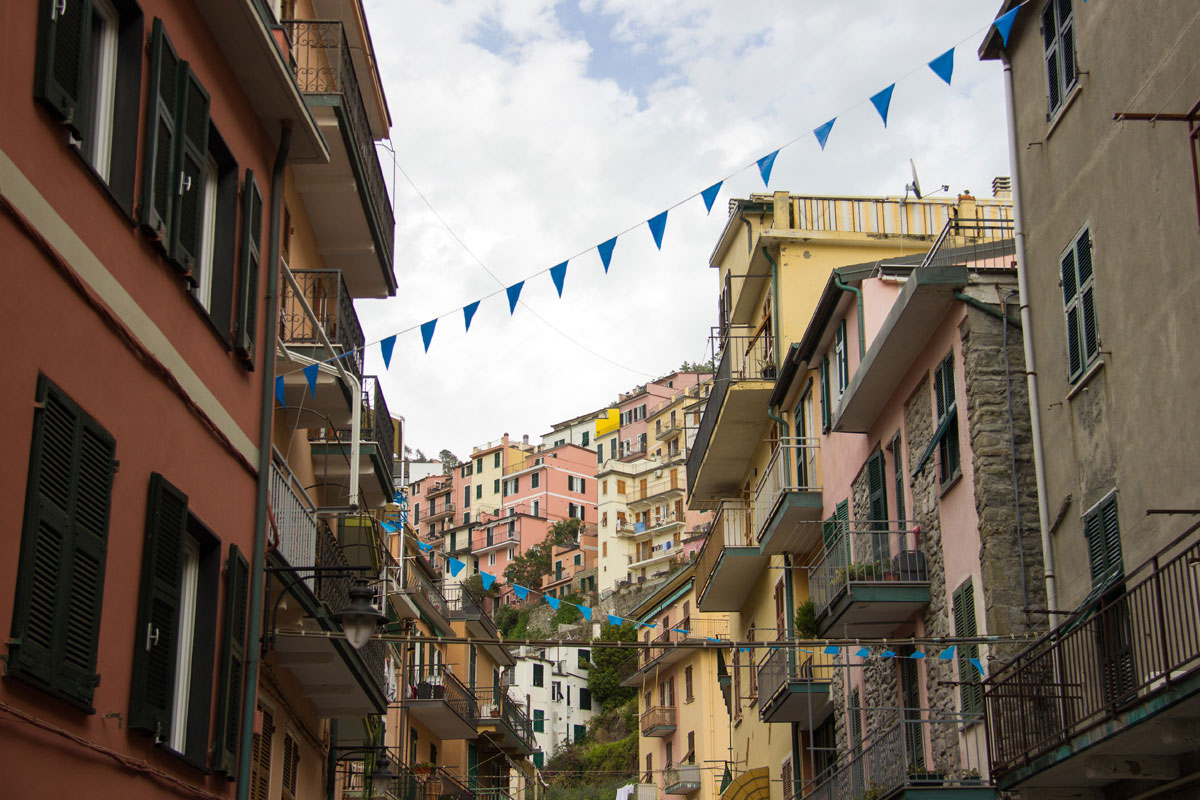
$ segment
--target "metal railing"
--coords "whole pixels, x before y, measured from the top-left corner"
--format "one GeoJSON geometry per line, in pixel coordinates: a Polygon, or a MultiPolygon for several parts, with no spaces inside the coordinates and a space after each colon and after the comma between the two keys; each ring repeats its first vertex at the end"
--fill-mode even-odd
{"type": "Polygon", "coordinates": [[[449,515],[453,515],[456,510],[456,504],[448,497],[446,501],[442,506],[436,510],[430,509],[427,513],[425,519],[426,523],[438,521],[445,518],[449,515]]]}
{"type": "Polygon", "coordinates": [[[520,520],[515,518],[512,522],[514,523],[511,531],[503,522],[499,528],[477,529],[477,535],[471,540],[471,550],[477,552],[492,547],[521,542],[521,529],[520,520]]]}
{"type": "MultiPolygon", "coordinates": [[[[394,482],[394,422],[390,416],[377,376],[364,376],[362,383],[361,399],[362,407],[359,442],[372,442],[376,444],[385,470],[385,481],[388,486],[392,486],[394,482]]],[[[352,430],[348,428],[337,429],[321,428],[308,429],[308,438],[310,442],[346,445],[347,451],[352,440],[352,430]]]]}
{"type": "Polygon", "coordinates": [[[832,677],[834,668],[834,657],[821,651],[807,652],[789,648],[769,651],[757,667],[757,683],[760,714],[768,702],[785,686],[792,683],[808,683],[813,684],[828,683],[832,677]]]}
{"type": "Polygon", "coordinates": [[[471,800],[475,796],[467,786],[465,781],[447,771],[444,767],[437,766],[429,770],[425,782],[425,795],[428,800],[471,800]]]}
{"type": "Polygon", "coordinates": [[[686,763],[675,765],[670,765],[663,771],[663,785],[664,793],[672,794],[690,793],[701,789],[701,769],[699,765],[686,763]]]}
{"type": "Polygon", "coordinates": [[[297,270],[292,273],[299,290],[316,318],[316,324],[306,313],[290,282],[282,281],[279,322],[279,337],[285,345],[313,347],[322,347],[322,342],[317,326],[322,328],[338,354],[343,354],[340,360],[349,372],[358,379],[362,379],[364,335],[341,272],[337,270],[297,270]]]}
{"type": "MultiPolygon", "coordinates": [[[[330,610],[335,613],[349,606],[349,593],[353,580],[347,572],[337,577],[319,574],[315,577],[317,598],[330,610]]],[[[387,687],[386,665],[389,646],[376,638],[372,638],[358,652],[364,663],[371,678],[380,691],[386,695],[387,687]]],[[[351,568],[336,537],[326,524],[322,523],[317,538],[316,566],[323,567],[351,568]]]]}
{"type": "MultiPolygon", "coordinates": [[[[273,462],[271,468],[271,477],[269,495],[272,529],[277,537],[276,551],[293,567],[305,567],[315,563],[318,527],[314,506],[302,487],[286,465],[273,462]]],[[[303,580],[313,589],[313,578],[309,577],[303,580]]]]}
{"type": "Polygon", "coordinates": [[[369,119],[354,67],[351,51],[341,22],[334,20],[290,20],[281,21],[291,44],[291,58],[298,89],[306,96],[340,96],[339,107],[343,110],[350,161],[366,203],[375,243],[390,270],[392,264],[395,221],[391,203],[376,150],[369,119]]]}
{"type": "Polygon", "coordinates": [[[498,691],[493,688],[481,688],[476,691],[479,709],[478,721],[497,718],[501,719],[525,745],[531,748],[535,747],[535,742],[532,722],[521,707],[503,690],[498,691]]]}
{"type": "Polygon", "coordinates": [[[985,682],[985,710],[990,732],[991,764],[999,775],[1065,744],[1081,734],[1113,720],[1120,711],[1172,688],[1178,681],[1200,669],[1200,538],[1169,559],[1163,551],[1124,578],[1124,592],[1113,596],[1117,590],[1081,608],[1078,618],[1043,637],[991,674],[985,682]]]}
{"type": "MultiPolygon", "coordinates": [[[[1014,228],[1011,217],[994,219],[975,219],[963,220],[952,218],[948,220],[922,262],[921,267],[935,267],[960,266],[990,268],[1015,268],[1015,247],[1014,228]]],[[[1006,205],[989,208],[1011,211],[1006,205]]]]}
{"type": "Polygon", "coordinates": [[[473,722],[478,714],[478,705],[475,697],[467,687],[444,665],[426,665],[411,665],[405,671],[404,699],[406,703],[410,701],[442,700],[449,706],[465,721],[473,722]]]}
{"type": "Polygon", "coordinates": [[[819,558],[810,573],[810,591],[818,616],[827,610],[851,587],[858,584],[876,584],[895,581],[907,583],[928,583],[925,554],[920,549],[919,528],[910,522],[885,520],[856,520],[849,522],[835,521],[826,523],[825,545],[819,558]]]}
{"type": "MultiPolygon", "coordinates": [[[[872,800],[891,796],[902,789],[976,787],[991,786],[987,773],[985,737],[961,734],[960,729],[968,720],[958,714],[936,719],[919,716],[928,712],[917,709],[882,712],[871,709],[870,714],[887,713],[884,727],[869,735],[868,741],[854,751],[842,755],[833,766],[818,776],[813,791],[807,796],[816,800],[872,800]]],[[[863,713],[863,709],[851,709],[851,713],[863,713]]]]}
{"type": "Polygon", "coordinates": [[[639,649],[636,658],[630,658],[633,668],[622,679],[632,674],[636,670],[647,666],[660,657],[673,650],[678,643],[685,641],[700,641],[712,639],[729,639],[729,621],[720,619],[692,619],[689,615],[670,627],[665,629],[650,641],[649,646],[639,649]]]}
{"type": "Polygon", "coordinates": [[[735,500],[726,500],[721,502],[706,541],[700,551],[696,569],[696,585],[701,596],[714,570],[726,547],[748,547],[754,544],[751,535],[751,516],[750,509],[744,502],[735,500]]]}
{"type": "Polygon", "coordinates": [[[443,587],[449,610],[449,619],[471,619],[480,621],[488,630],[490,636],[497,636],[498,632],[490,615],[494,605],[494,599],[488,595],[476,596],[460,583],[447,583],[443,587]]]}
{"type": "Polygon", "coordinates": [[[789,437],[780,439],[773,451],[769,463],[757,485],[753,502],[753,513],[757,538],[760,539],[780,499],[788,492],[820,492],[820,482],[817,467],[820,439],[816,437],[789,437]]]}
{"type": "Polygon", "coordinates": [[[430,487],[425,490],[424,496],[427,498],[432,498],[449,493],[453,487],[452,480],[448,478],[440,480],[435,480],[430,487]]]}
{"type": "Polygon", "coordinates": [[[656,728],[669,727],[675,727],[677,723],[677,715],[676,708],[672,706],[655,706],[647,709],[639,717],[640,729],[643,735],[656,728]]]}
{"type": "Polygon", "coordinates": [[[640,482],[635,483],[626,494],[626,500],[627,504],[650,500],[676,491],[680,492],[684,491],[684,476],[677,476],[675,480],[668,478],[651,482],[646,482],[644,488],[640,482]]]}
{"type": "Polygon", "coordinates": [[[416,565],[411,565],[405,571],[405,588],[408,592],[421,595],[446,621],[450,618],[450,612],[448,600],[433,582],[428,579],[416,565]]]}

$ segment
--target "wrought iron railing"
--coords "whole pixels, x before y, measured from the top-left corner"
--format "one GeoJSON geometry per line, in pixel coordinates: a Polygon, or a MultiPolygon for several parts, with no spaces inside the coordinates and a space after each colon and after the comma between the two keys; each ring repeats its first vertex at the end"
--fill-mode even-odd
{"type": "Polygon", "coordinates": [[[639,720],[640,728],[644,736],[649,731],[658,728],[676,727],[677,722],[676,708],[672,706],[654,706],[641,713],[639,720]]]}
{"type": "Polygon", "coordinates": [[[780,439],[775,447],[770,460],[757,485],[753,503],[753,513],[757,536],[760,540],[780,499],[788,492],[820,492],[820,479],[817,468],[820,440],[815,437],[802,438],[789,437],[780,439]]]}
{"type": "MultiPolygon", "coordinates": [[[[332,531],[322,521],[317,540],[317,566],[344,568],[348,571],[335,577],[318,573],[316,577],[316,595],[332,613],[336,613],[349,605],[349,591],[354,580],[349,577],[351,567],[332,531]]],[[[364,663],[370,676],[380,692],[386,694],[387,684],[386,667],[388,646],[383,642],[373,637],[358,652],[364,663]]]]}
{"type": "Polygon", "coordinates": [[[376,150],[369,119],[354,67],[351,51],[341,22],[333,20],[283,20],[282,24],[290,41],[293,67],[298,88],[305,96],[338,97],[347,129],[344,133],[356,179],[367,200],[368,212],[375,242],[389,269],[393,263],[394,215],[376,150]]]}
{"type": "Polygon", "coordinates": [[[384,462],[389,486],[393,484],[394,464],[394,422],[391,418],[378,378],[374,376],[365,376],[363,382],[363,398],[364,404],[362,430],[363,439],[374,441],[378,446],[380,455],[384,462]]]}
{"type": "Polygon", "coordinates": [[[316,318],[316,324],[306,313],[290,282],[284,281],[281,285],[281,303],[279,321],[281,341],[287,346],[322,347],[318,324],[340,356],[345,369],[357,378],[362,379],[364,335],[340,270],[297,270],[292,273],[301,294],[316,318]]]}
{"type": "Polygon", "coordinates": [[[431,506],[425,519],[426,522],[435,522],[453,515],[456,510],[456,504],[449,497],[440,508],[433,507],[431,501],[431,506]]]}
{"type": "Polygon", "coordinates": [[[478,705],[475,697],[467,687],[444,665],[427,665],[413,665],[405,670],[405,702],[432,700],[442,700],[460,716],[464,721],[473,722],[478,715],[478,705]]]}
{"type": "Polygon", "coordinates": [[[425,782],[425,790],[426,800],[471,800],[475,796],[467,786],[464,778],[460,778],[452,774],[443,767],[438,766],[429,770],[425,782]]]}
{"type": "Polygon", "coordinates": [[[405,571],[405,587],[408,592],[418,594],[423,598],[447,621],[450,617],[450,609],[448,600],[436,585],[426,577],[420,569],[414,565],[410,565],[405,571]]]}
{"type": "Polygon", "coordinates": [[[752,523],[750,509],[744,502],[735,500],[726,500],[721,502],[706,541],[701,550],[697,561],[696,574],[696,583],[702,596],[712,574],[726,547],[744,547],[753,546],[752,533],[752,523]]]}
{"type": "Polygon", "coordinates": [[[678,476],[673,480],[669,478],[648,482],[643,486],[640,482],[633,485],[626,494],[626,502],[630,504],[643,501],[648,501],[675,491],[683,492],[684,488],[684,481],[683,476],[678,476]]]}
{"type": "Polygon", "coordinates": [[[498,632],[490,615],[494,604],[494,599],[486,595],[475,595],[461,583],[445,583],[442,590],[447,600],[450,619],[468,619],[477,620],[483,624],[491,636],[496,636],[498,632]]]}
{"type": "Polygon", "coordinates": [[[1124,578],[1124,592],[1098,599],[1083,607],[1077,618],[1039,640],[992,673],[985,682],[985,708],[990,732],[991,764],[999,775],[1065,744],[1073,738],[1112,721],[1120,711],[1171,689],[1176,683],[1200,669],[1200,538],[1157,555],[1124,578]]]}
{"type": "Polygon", "coordinates": [[[453,487],[451,479],[448,478],[434,481],[431,485],[425,492],[426,498],[432,498],[449,493],[453,487]]]}
{"type": "MultiPolygon", "coordinates": [[[[271,519],[271,528],[276,540],[276,551],[293,567],[304,567],[315,563],[318,529],[318,523],[314,507],[298,481],[285,464],[272,463],[269,496],[271,519]]],[[[304,580],[313,589],[312,577],[304,580]]]]}
{"type": "Polygon", "coordinates": [[[521,519],[513,518],[510,522],[512,529],[502,522],[499,527],[482,529],[476,529],[476,535],[473,539],[471,546],[472,551],[481,551],[487,548],[514,543],[519,543],[521,539],[521,519]]]}
{"type": "Polygon", "coordinates": [[[792,648],[770,650],[757,667],[757,684],[760,714],[765,706],[784,687],[793,683],[821,684],[830,682],[834,667],[834,657],[819,650],[807,652],[792,648]]]}
{"type": "MultiPolygon", "coordinates": [[[[961,220],[955,216],[946,222],[934,244],[923,260],[921,267],[964,266],[986,268],[1015,268],[1015,248],[1014,227],[1011,218],[961,220]]],[[[1011,211],[1009,206],[993,206],[988,211],[1011,211]]]]}
{"type": "Polygon", "coordinates": [[[701,788],[701,767],[696,764],[685,764],[681,764],[668,766],[663,773],[663,786],[665,794],[688,794],[697,791],[701,788]]]}
{"type": "Polygon", "coordinates": [[[479,710],[478,721],[500,718],[527,747],[534,748],[535,742],[532,722],[521,707],[509,697],[505,691],[492,688],[481,688],[476,690],[479,710]]]}
{"type": "Polygon", "coordinates": [[[876,584],[895,581],[906,583],[928,583],[925,555],[920,548],[919,527],[910,522],[883,520],[856,520],[851,522],[833,521],[825,523],[825,545],[810,574],[810,592],[818,615],[824,613],[844,594],[857,584],[876,584]]]}

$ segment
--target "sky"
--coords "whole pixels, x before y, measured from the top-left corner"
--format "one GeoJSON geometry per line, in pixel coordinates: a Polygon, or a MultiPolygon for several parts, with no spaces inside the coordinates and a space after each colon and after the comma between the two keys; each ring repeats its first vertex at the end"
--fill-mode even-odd
{"type": "Polygon", "coordinates": [[[537,442],[555,423],[605,406],[635,386],[710,355],[709,334],[716,322],[718,282],[708,260],[728,218],[728,201],[762,192],[847,195],[903,195],[913,159],[927,195],[942,185],[989,197],[992,177],[1009,174],[1002,83],[999,62],[979,62],[975,53],[1000,0],[853,0],[849,2],[676,0],[364,0],[392,122],[391,149],[379,148],[381,164],[394,196],[396,297],[356,303],[368,343],[401,331],[388,370],[375,347],[368,347],[366,372],[380,374],[390,411],[405,418],[408,444],[431,455],[446,447],[460,457],[504,434],[537,442]],[[955,46],[953,82],[948,87],[925,64],[955,46]],[[896,82],[886,128],[868,97],[896,82]],[[670,207],[660,252],[645,222],[670,207]],[[606,275],[595,246],[620,233],[606,275]],[[561,300],[546,269],[569,259],[561,300]],[[781,147],[766,188],[755,161],[781,147]],[[823,152],[811,131],[835,116],[837,120],[823,152]],[[709,214],[698,193],[724,178],[720,193],[709,214]],[[513,316],[503,288],[527,278],[513,316]],[[416,326],[439,317],[427,354],[416,326]],[[469,331],[464,330],[463,305],[482,299],[469,331]]]}

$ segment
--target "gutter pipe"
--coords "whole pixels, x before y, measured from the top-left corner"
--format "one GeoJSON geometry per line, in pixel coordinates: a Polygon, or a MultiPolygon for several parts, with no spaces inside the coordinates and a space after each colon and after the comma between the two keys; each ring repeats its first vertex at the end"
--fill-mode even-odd
{"type": "Polygon", "coordinates": [[[981,301],[960,291],[956,291],[954,294],[955,299],[959,300],[981,311],[1004,321],[1009,325],[1019,330],[1023,329],[1020,321],[1011,319],[1008,315],[981,301]]]}
{"type": "Polygon", "coordinates": [[[865,356],[864,307],[863,294],[861,289],[842,282],[835,271],[833,275],[834,285],[841,290],[851,292],[855,294],[857,299],[857,314],[858,334],[860,358],[860,364],[865,356]]]}

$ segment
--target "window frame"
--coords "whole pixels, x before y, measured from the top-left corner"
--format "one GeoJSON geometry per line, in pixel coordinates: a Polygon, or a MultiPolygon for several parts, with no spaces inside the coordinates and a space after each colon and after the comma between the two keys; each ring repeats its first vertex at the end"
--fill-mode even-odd
{"type": "Polygon", "coordinates": [[[1043,43],[1043,54],[1044,72],[1047,83],[1047,119],[1052,120],[1065,109],[1072,92],[1078,84],[1077,50],[1074,26],[1073,0],[1048,0],[1041,12],[1040,20],[1043,43]],[[1065,19],[1060,16],[1064,5],[1070,9],[1065,19]],[[1050,75],[1052,59],[1054,63],[1054,77],[1050,75]],[[1047,21],[1054,27],[1048,34],[1047,21]],[[1069,57],[1071,64],[1065,64],[1069,57]]]}
{"type": "Polygon", "coordinates": [[[1060,280],[1063,294],[1068,380],[1072,386],[1079,384],[1095,365],[1101,361],[1101,339],[1095,295],[1095,271],[1093,239],[1090,220],[1077,231],[1059,257],[1060,280]],[[1082,274],[1084,260],[1088,274],[1082,274]],[[1077,366],[1071,363],[1077,358],[1077,366]],[[1086,252],[1086,259],[1080,259],[1086,252]]]}

